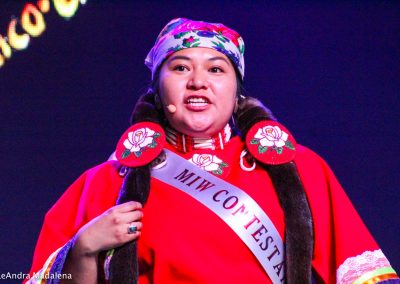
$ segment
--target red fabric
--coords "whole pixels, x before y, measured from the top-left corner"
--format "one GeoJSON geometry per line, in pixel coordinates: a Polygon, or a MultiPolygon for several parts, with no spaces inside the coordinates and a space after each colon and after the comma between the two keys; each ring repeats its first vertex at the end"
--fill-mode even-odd
{"type": "Polygon", "coordinates": [[[82,226],[89,221],[102,213],[109,208],[114,205],[123,179],[118,174],[119,162],[113,161],[98,166],[86,172],[77,179],[46,214],[44,221],[35,250],[30,275],[40,270],[51,253],[68,242],[82,226]]]}
{"type": "Polygon", "coordinates": [[[347,258],[357,256],[368,250],[372,251],[380,249],[356,211],[331,170],[324,160],[308,149],[303,147],[297,147],[297,153],[296,164],[304,186],[308,198],[313,219],[315,239],[314,255],[313,260],[313,267],[324,281],[326,283],[335,283],[336,275],[336,270],[347,258]]]}
{"type": "MultiPolygon", "coordinates": [[[[150,196],[144,209],[143,228],[139,241],[140,283],[271,283],[268,277],[255,258],[234,232],[211,211],[184,193],[152,178],[150,196]]],[[[325,283],[335,283],[336,268],[347,258],[358,255],[367,250],[374,250],[378,247],[359,217],[331,171],[324,161],[314,153],[306,148],[298,145],[295,160],[308,197],[313,217],[315,236],[315,249],[313,261],[313,267],[325,283]]],[[[36,248],[32,271],[38,271],[51,253],[70,239],[82,225],[115,204],[122,179],[118,174],[118,162],[107,162],[88,171],[73,184],[48,213],[36,248]]],[[[229,165],[223,170],[230,170],[221,177],[246,191],[266,212],[282,236],[284,231],[283,213],[269,177],[259,166],[253,172],[244,172],[239,165],[239,158],[244,145],[238,138],[234,138],[226,145],[224,150],[215,150],[214,154],[229,165]]],[[[189,159],[195,153],[202,153],[201,150],[179,155],[189,159]]]]}

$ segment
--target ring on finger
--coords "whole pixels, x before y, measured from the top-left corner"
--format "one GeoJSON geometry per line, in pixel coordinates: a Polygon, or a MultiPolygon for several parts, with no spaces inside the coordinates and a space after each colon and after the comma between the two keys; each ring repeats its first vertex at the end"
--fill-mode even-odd
{"type": "Polygon", "coordinates": [[[132,223],[132,225],[131,223],[128,227],[128,234],[132,234],[138,231],[138,230],[137,226],[132,223]]]}

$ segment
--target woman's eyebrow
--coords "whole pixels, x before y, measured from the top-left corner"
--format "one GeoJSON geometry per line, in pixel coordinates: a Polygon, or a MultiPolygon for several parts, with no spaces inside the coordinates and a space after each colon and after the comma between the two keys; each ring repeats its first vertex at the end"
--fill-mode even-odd
{"type": "Polygon", "coordinates": [[[227,59],[223,57],[219,56],[215,57],[213,57],[208,59],[208,61],[211,61],[222,60],[225,61],[229,66],[229,63],[227,59]]]}
{"type": "MultiPolygon", "coordinates": [[[[169,62],[171,62],[175,60],[186,60],[191,61],[192,59],[190,57],[181,55],[177,55],[172,57],[169,59],[169,62]]],[[[229,61],[225,58],[221,56],[215,56],[217,57],[212,57],[207,60],[209,61],[213,61],[222,60],[226,62],[229,66],[229,61]]]]}
{"type": "Polygon", "coordinates": [[[186,56],[178,55],[176,56],[174,56],[169,59],[169,62],[171,62],[175,60],[183,59],[184,60],[189,60],[189,61],[192,59],[186,56]]]}

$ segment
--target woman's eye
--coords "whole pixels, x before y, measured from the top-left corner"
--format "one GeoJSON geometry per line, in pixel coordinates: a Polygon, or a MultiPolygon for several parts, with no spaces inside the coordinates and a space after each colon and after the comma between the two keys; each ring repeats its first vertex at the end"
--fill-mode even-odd
{"type": "Polygon", "coordinates": [[[178,71],[182,71],[180,72],[187,70],[188,68],[182,65],[177,65],[179,66],[174,67],[174,70],[178,71]]]}
{"type": "Polygon", "coordinates": [[[213,67],[209,70],[213,73],[219,73],[224,71],[219,67],[213,67]]]}

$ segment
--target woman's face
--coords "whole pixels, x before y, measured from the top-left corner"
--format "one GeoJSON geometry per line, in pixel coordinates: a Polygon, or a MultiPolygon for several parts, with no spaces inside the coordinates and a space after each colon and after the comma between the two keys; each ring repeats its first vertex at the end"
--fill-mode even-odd
{"type": "Polygon", "coordinates": [[[160,72],[160,79],[159,92],[164,106],[171,104],[176,105],[176,112],[171,113],[164,107],[165,114],[171,126],[182,133],[195,137],[204,137],[211,136],[222,130],[229,120],[232,114],[236,100],[237,83],[235,70],[230,60],[223,54],[213,49],[207,48],[189,48],[173,53],[162,65],[160,72]]]}

